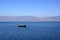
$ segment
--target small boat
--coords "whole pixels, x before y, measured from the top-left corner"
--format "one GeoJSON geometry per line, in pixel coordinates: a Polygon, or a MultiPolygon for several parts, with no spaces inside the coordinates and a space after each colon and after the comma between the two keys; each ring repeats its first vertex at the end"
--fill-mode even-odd
{"type": "Polygon", "coordinates": [[[17,26],[19,27],[26,27],[26,25],[24,24],[20,25],[17,26]]]}

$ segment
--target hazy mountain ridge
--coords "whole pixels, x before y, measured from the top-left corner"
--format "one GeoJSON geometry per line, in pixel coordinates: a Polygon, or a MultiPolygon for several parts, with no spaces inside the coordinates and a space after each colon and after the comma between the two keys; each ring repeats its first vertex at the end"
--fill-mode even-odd
{"type": "Polygon", "coordinates": [[[40,17],[28,16],[0,16],[0,21],[60,21],[60,16],[48,17],[40,17]]]}

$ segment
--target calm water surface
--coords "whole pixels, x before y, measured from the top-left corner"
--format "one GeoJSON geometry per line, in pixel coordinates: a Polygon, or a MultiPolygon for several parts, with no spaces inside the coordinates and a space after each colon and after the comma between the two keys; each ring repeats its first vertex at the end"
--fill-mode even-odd
{"type": "Polygon", "coordinates": [[[0,22],[0,40],[60,40],[60,22],[0,22]],[[19,24],[26,24],[28,26],[25,28],[21,28],[23,27],[19,28],[16,26],[19,24]]]}

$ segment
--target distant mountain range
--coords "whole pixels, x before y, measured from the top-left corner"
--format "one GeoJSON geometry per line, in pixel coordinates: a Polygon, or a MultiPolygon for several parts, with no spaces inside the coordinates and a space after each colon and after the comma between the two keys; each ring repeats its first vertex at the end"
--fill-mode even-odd
{"type": "Polygon", "coordinates": [[[0,21],[39,21],[37,22],[42,21],[60,21],[60,16],[48,17],[40,17],[28,16],[0,16],[0,21]]]}

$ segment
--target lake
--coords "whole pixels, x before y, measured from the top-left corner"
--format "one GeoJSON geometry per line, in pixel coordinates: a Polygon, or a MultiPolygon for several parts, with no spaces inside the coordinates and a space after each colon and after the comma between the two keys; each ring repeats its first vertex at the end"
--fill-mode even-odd
{"type": "Polygon", "coordinates": [[[0,40],[60,40],[60,22],[0,22],[0,40]],[[17,27],[18,24],[26,24],[27,27],[25,28],[21,27],[17,27]]]}

